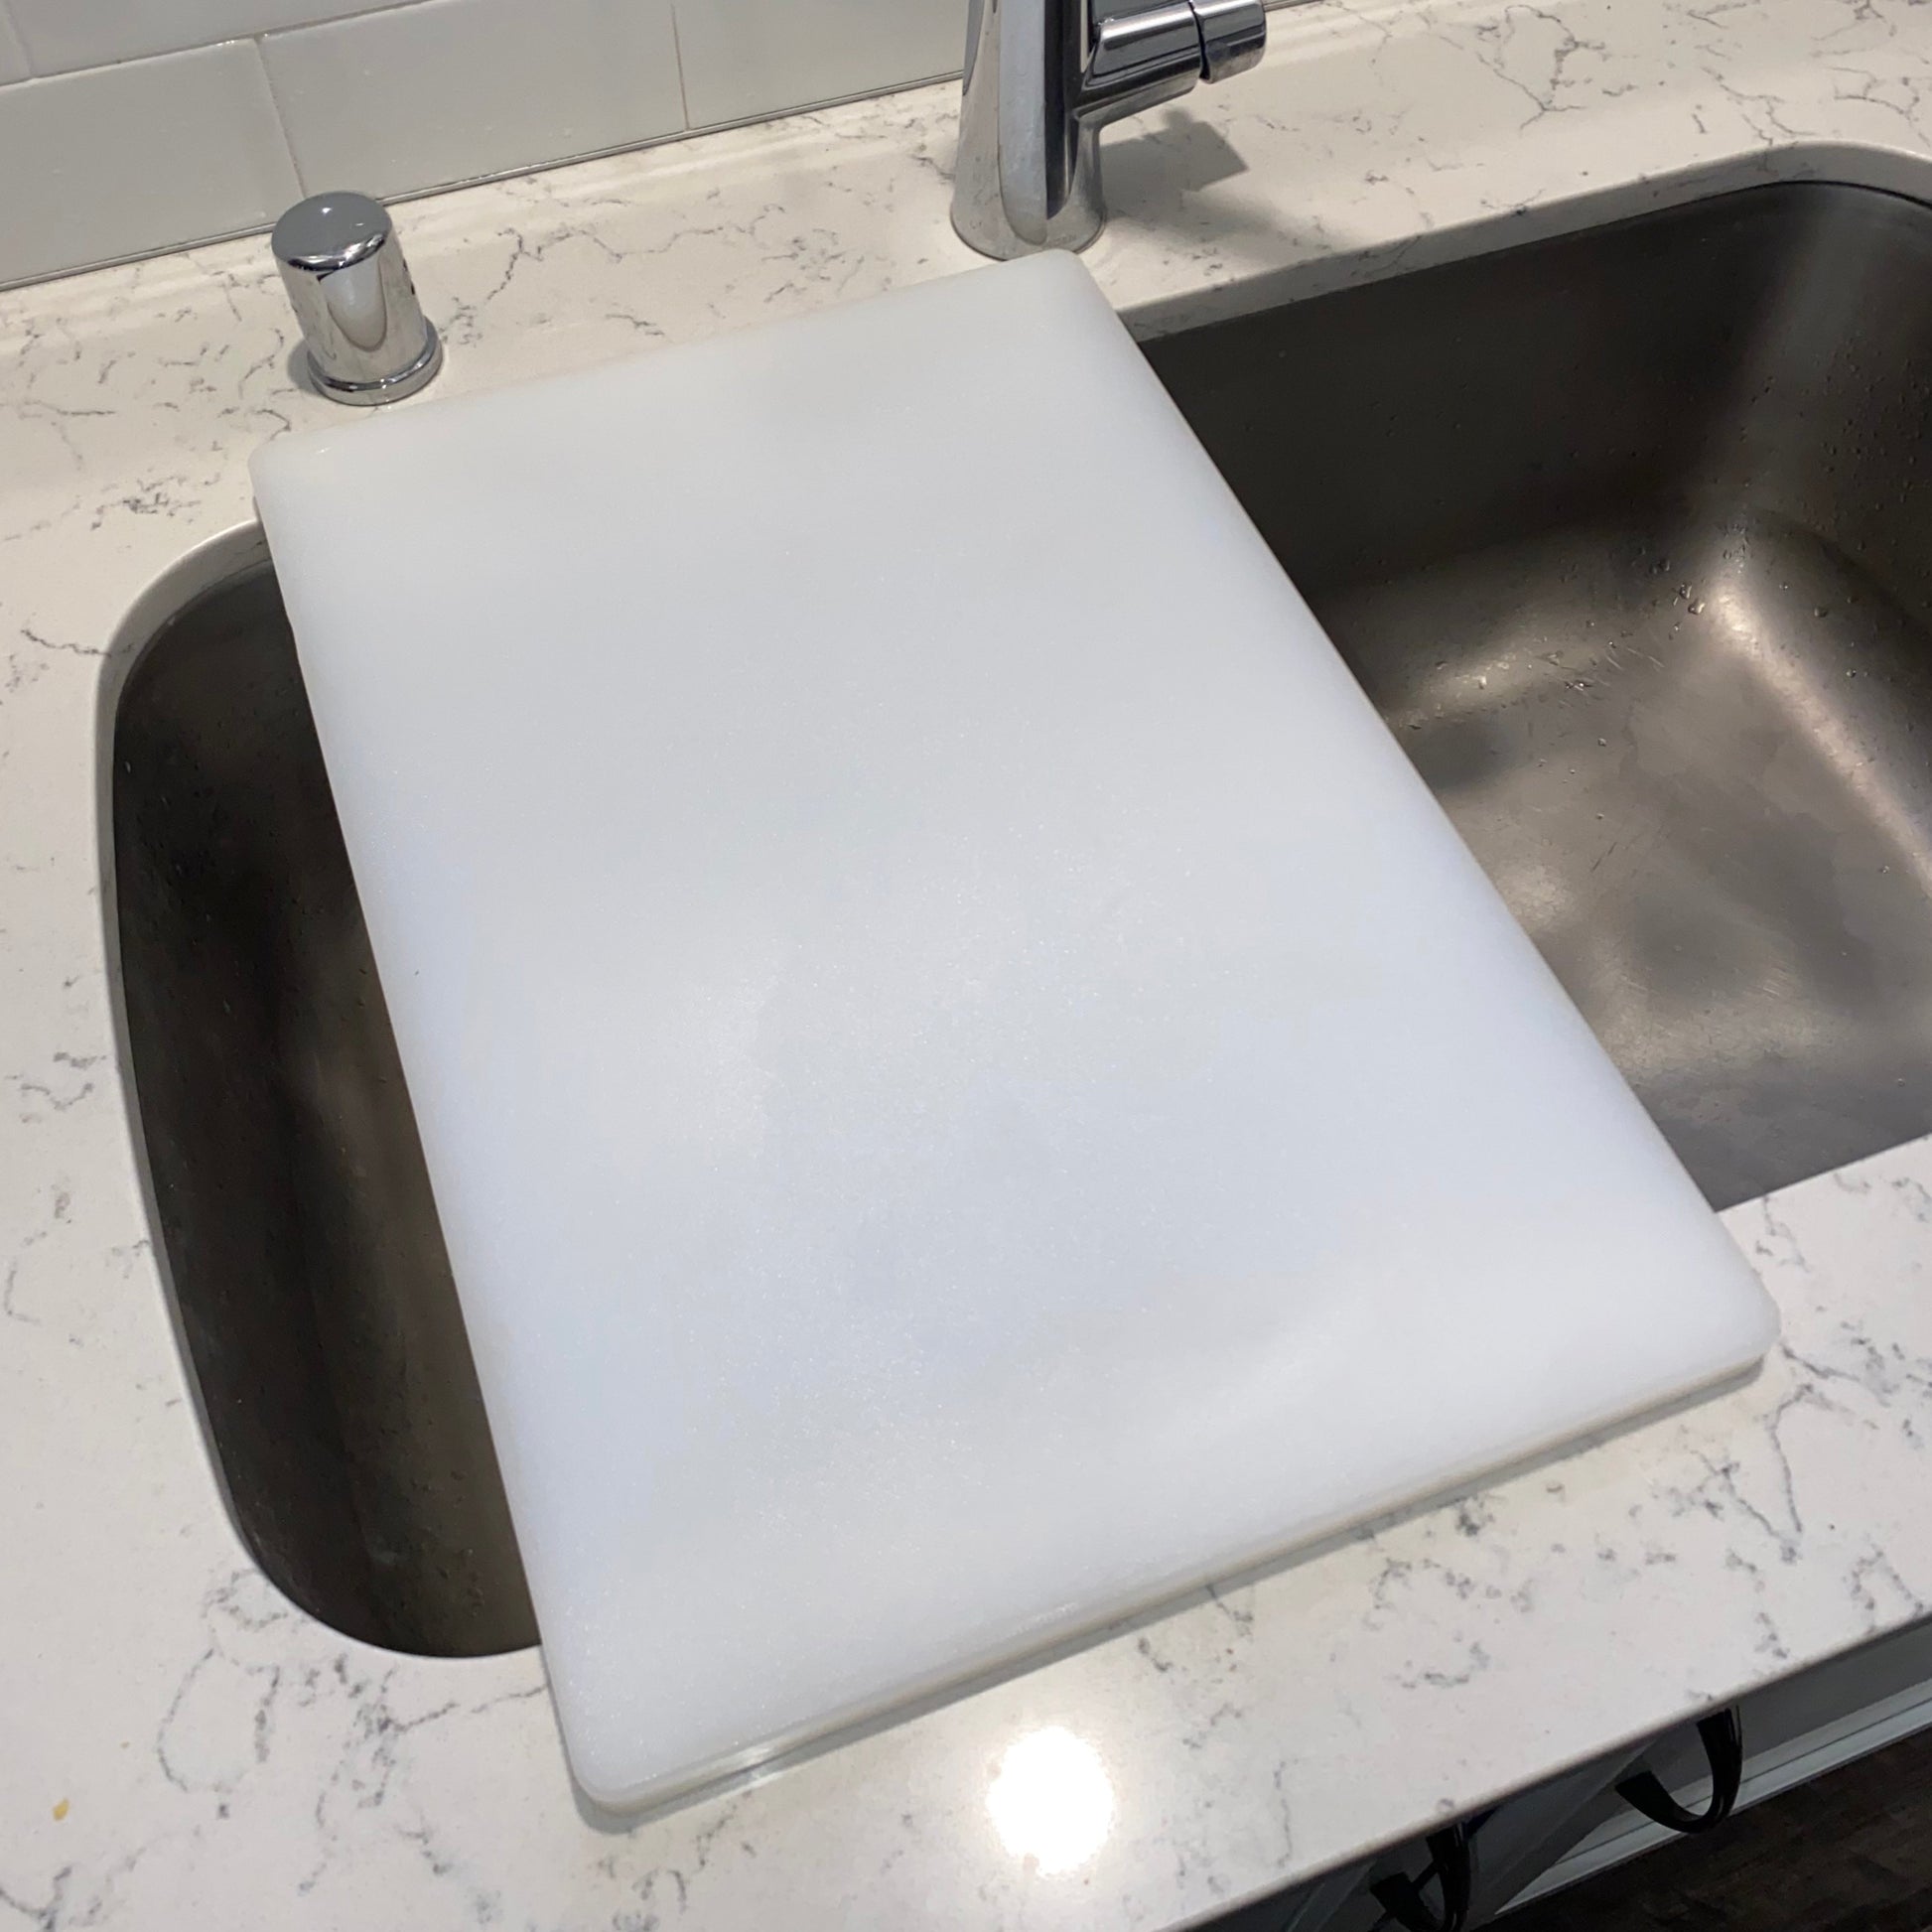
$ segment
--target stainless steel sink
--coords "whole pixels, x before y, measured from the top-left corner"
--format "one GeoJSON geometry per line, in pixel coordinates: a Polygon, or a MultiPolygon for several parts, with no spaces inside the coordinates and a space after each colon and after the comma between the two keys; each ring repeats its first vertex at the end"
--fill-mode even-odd
{"type": "Polygon", "coordinates": [[[1932,1131],[1932,209],[1869,190],[1794,185],[1762,189],[1176,336],[1149,348],[1155,367],[1503,895],[1713,1202],[1725,1206],[1932,1131]]]}
{"type": "MultiPolygon", "coordinates": [[[[1724,1205],[1932,1129],[1932,517],[1919,471],[1932,440],[1932,209],[1866,191],[1812,186],[1758,190],[1165,339],[1149,356],[1439,795],[1712,1199],[1724,1205]]],[[[160,631],[126,679],[113,735],[113,872],[127,1031],[160,1238],[212,1444],[239,1526],[268,1574],[305,1607],[350,1634],[404,1649],[468,1655],[531,1642],[530,1612],[404,1087],[273,578],[260,571],[205,596],[160,631]]]]}

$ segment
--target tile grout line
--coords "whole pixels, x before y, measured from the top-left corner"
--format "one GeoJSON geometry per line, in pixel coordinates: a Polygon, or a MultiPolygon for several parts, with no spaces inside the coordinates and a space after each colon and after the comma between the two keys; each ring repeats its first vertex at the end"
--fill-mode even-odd
{"type": "Polygon", "coordinates": [[[179,45],[127,53],[43,71],[34,65],[25,37],[11,15],[8,0],[0,0],[0,16],[11,24],[30,69],[25,78],[62,78],[69,75],[98,72],[142,62],[195,53],[242,41],[264,42],[268,39],[334,25],[345,21],[402,11],[412,6],[427,4],[425,0],[352,0],[346,11],[331,11],[281,26],[237,26],[228,31],[179,45]]]}
{"type": "Polygon", "coordinates": [[[272,36],[267,33],[257,33],[250,38],[275,119],[293,175],[304,196],[314,193],[294,146],[285,109],[275,82],[273,69],[267,58],[267,42],[272,36]]]}
{"type": "Polygon", "coordinates": [[[8,0],[0,0],[0,27],[18,51],[25,70],[13,80],[0,84],[14,85],[36,77],[35,67],[25,39],[12,15],[8,0]]]}
{"type": "Polygon", "coordinates": [[[677,73],[683,131],[688,134],[692,131],[692,120],[686,76],[684,72],[680,30],[676,0],[663,0],[669,17],[672,39],[674,63],[677,73]]]}

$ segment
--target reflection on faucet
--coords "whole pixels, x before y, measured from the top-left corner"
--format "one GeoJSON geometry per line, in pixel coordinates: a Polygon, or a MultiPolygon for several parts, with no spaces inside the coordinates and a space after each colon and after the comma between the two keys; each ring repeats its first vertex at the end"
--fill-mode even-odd
{"type": "Polygon", "coordinates": [[[1052,1875],[1073,1870],[1097,1854],[1110,1833],[1116,1808],[1113,1786],[1095,1747],[1061,1726],[1052,1725],[1025,1735],[1008,1748],[988,1792],[987,1808],[1003,1845],[1013,1857],[1030,1861],[1041,1874],[1052,1875]]]}

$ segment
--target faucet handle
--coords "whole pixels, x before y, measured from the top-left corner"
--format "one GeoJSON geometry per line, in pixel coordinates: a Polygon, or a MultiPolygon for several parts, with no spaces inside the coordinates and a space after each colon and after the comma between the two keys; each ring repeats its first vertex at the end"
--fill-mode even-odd
{"type": "Polygon", "coordinates": [[[1201,78],[1204,46],[1191,0],[1167,0],[1160,4],[1092,19],[1089,59],[1069,105],[1076,120],[1094,128],[1185,93],[1201,78]]]}
{"type": "Polygon", "coordinates": [[[373,199],[351,192],[309,197],[288,209],[274,227],[270,242],[305,341],[310,370],[321,392],[339,402],[371,406],[412,394],[430,381],[440,366],[442,345],[423,314],[387,209],[373,199]]]}
{"type": "Polygon", "coordinates": [[[1202,77],[1211,84],[1238,74],[1258,66],[1266,49],[1267,23],[1263,0],[1192,0],[1192,9],[1198,25],[1202,51],[1202,77]]]}
{"type": "Polygon", "coordinates": [[[1075,119],[1095,128],[1183,94],[1199,81],[1215,82],[1253,68],[1265,52],[1267,25],[1262,0],[1157,0],[1157,4],[1095,17],[1091,24],[1091,52],[1070,104],[1075,119]]]}

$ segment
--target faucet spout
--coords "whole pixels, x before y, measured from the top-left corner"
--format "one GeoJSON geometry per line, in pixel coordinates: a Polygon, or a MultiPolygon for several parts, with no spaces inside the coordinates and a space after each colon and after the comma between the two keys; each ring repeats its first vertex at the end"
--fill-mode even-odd
{"type": "Polygon", "coordinates": [[[959,236],[982,253],[1003,259],[1051,247],[1081,250],[1105,225],[1098,133],[1107,123],[1183,94],[1199,81],[1218,81],[1257,64],[1266,45],[1266,20],[1261,0],[1145,0],[1098,12],[1107,0],[971,0],[952,217],[959,236]]]}

